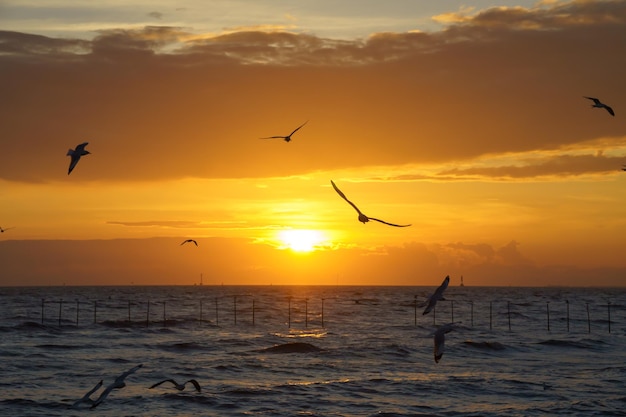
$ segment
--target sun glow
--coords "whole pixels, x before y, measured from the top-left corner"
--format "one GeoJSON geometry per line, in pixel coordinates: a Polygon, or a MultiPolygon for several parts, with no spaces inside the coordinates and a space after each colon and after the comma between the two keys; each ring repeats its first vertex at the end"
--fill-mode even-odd
{"type": "Polygon", "coordinates": [[[306,229],[289,229],[280,231],[278,235],[279,240],[287,247],[298,252],[310,252],[316,249],[318,245],[326,240],[325,236],[321,231],[306,229]]]}

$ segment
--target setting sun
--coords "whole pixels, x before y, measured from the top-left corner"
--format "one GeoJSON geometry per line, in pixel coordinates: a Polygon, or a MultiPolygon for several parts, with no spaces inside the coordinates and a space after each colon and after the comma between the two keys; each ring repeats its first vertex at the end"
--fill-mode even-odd
{"type": "Polygon", "coordinates": [[[278,235],[279,240],[287,247],[298,252],[309,252],[315,250],[316,246],[326,240],[322,232],[317,230],[301,229],[289,229],[280,231],[278,235]]]}

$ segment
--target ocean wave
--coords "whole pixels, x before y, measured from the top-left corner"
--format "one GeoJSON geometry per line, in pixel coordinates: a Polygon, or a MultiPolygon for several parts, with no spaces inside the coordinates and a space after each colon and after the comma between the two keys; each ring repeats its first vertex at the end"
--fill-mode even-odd
{"type": "Polygon", "coordinates": [[[474,342],[470,340],[468,340],[463,342],[465,345],[474,348],[484,350],[493,350],[497,351],[504,350],[508,347],[503,344],[499,342],[474,342]]]}
{"type": "Polygon", "coordinates": [[[547,340],[538,342],[538,344],[546,346],[561,347],[565,348],[588,349],[598,349],[607,344],[603,340],[584,339],[576,341],[569,340],[549,339],[547,340]]]}
{"type": "Polygon", "coordinates": [[[283,354],[284,353],[304,353],[319,352],[324,350],[320,348],[309,343],[299,342],[292,342],[288,343],[280,344],[267,348],[261,350],[262,352],[283,354]]]}

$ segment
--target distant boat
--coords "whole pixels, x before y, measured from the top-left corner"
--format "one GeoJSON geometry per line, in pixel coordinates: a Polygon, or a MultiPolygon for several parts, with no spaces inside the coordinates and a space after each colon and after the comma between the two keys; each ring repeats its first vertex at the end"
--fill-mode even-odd
{"type": "Polygon", "coordinates": [[[461,281],[460,286],[463,287],[464,287],[463,276],[461,276],[460,280],[461,278],[461,281]]]}

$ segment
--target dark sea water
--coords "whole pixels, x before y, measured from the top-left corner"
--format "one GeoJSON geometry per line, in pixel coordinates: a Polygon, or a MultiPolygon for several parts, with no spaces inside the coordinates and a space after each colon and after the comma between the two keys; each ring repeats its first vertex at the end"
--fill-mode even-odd
{"type": "Polygon", "coordinates": [[[423,317],[421,306],[433,287],[56,287],[0,288],[0,416],[406,416],[626,416],[626,289],[562,288],[500,288],[450,287],[434,312],[423,317]],[[126,378],[126,387],[114,390],[95,410],[87,404],[72,405],[101,380],[105,383],[92,400],[119,375],[140,363],[144,366],[126,378]],[[434,362],[432,334],[437,325],[458,321],[457,329],[446,336],[446,351],[438,364],[434,362]],[[149,386],[168,377],[183,382],[194,377],[203,388],[197,393],[190,385],[180,392],[167,383],[151,390],[149,386]]]}

